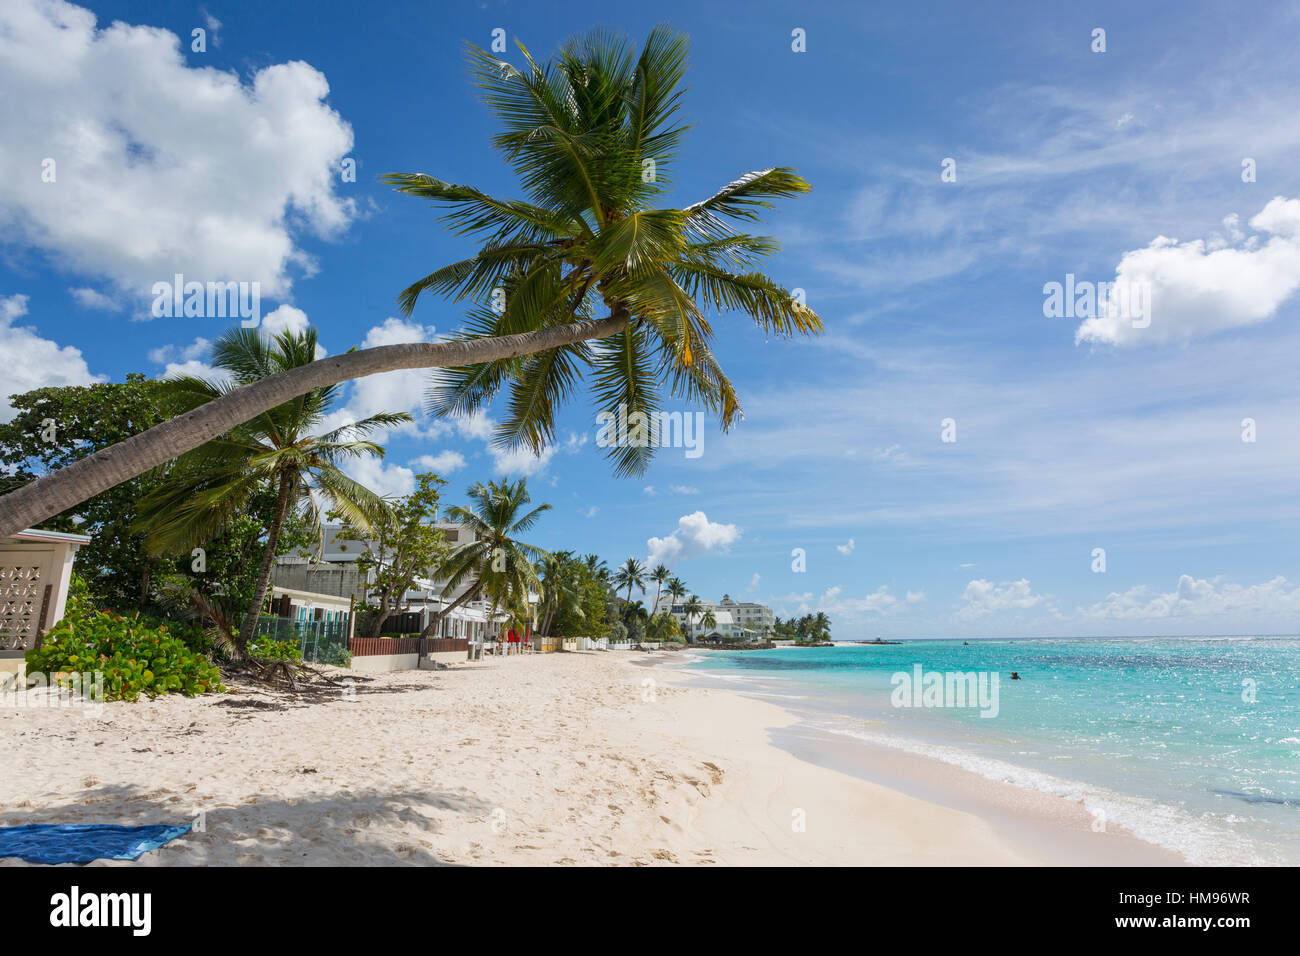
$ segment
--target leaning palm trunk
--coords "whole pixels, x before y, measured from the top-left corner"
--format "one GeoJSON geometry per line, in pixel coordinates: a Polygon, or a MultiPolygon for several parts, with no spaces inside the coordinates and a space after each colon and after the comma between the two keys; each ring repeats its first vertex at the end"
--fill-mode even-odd
{"type": "Polygon", "coordinates": [[[281,472],[274,510],[263,557],[250,606],[242,624],[236,642],[238,650],[243,655],[252,639],[270,583],[279,538],[294,488],[295,476],[281,472]]]}
{"type": "Polygon", "coordinates": [[[627,326],[631,313],[618,308],[606,318],[559,325],[532,332],[448,342],[382,346],[328,357],[234,390],[199,407],[47,475],[0,498],[0,537],[8,536],[65,511],[90,498],[200,446],[248,420],[305,393],[352,379],[401,369],[464,366],[507,359],[619,333],[627,326]]]}
{"type": "Polygon", "coordinates": [[[482,582],[477,582],[471,587],[466,589],[459,597],[446,607],[434,612],[421,634],[421,638],[428,638],[434,635],[441,620],[445,615],[473,598],[478,592],[482,582]]]}

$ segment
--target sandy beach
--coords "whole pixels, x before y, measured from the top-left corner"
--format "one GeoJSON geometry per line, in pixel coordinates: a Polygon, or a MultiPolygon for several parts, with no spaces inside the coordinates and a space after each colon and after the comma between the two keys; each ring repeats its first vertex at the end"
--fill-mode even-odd
{"type": "Polygon", "coordinates": [[[68,710],[4,709],[0,718],[0,823],[197,823],[193,832],[130,865],[381,865],[404,864],[625,865],[698,864],[735,865],[1171,865],[1182,860],[1117,828],[1094,834],[1088,813],[1068,801],[988,781],[926,759],[839,752],[825,741],[799,740],[794,716],[776,706],[729,691],[683,687],[671,671],[646,667],[646,655],[590,652],[487,660],[442,671],[407,671],[357,681],[353,693],[330,692],[301,699],[257,692],[106,705],[95,717],[68,710]],[[845,772],[867,760],[873,773],[845,772]]]}

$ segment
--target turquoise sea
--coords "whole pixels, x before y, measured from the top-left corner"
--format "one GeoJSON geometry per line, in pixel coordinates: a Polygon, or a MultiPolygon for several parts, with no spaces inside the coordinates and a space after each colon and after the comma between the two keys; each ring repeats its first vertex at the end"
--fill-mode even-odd
{"type": "Polygon", "coordinates": [[[694,653],[686,670],[783,703],[816,729],[940,759],[990,777],[1081,801],[1096,819],[1126,827],[1144,839],[1185,854],[1193,863],[1300,865],[1300,638],[1207,637],[1201,638],[1029,640],[911,641],[896,645],[694,653]],[[914,674],[918,663],[925,673],[979,673],[999,675],[996,716],[982,717],[978,707],[895,707],[895,673],[914,674]]]}

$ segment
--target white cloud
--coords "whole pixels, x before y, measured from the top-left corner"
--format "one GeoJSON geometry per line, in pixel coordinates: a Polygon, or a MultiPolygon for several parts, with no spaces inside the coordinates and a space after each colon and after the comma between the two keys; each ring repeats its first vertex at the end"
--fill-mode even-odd
{"type": "Polygon", "coordinates": [[[648,485],[643,487],[643,493],[648,496],[656,496],[657,494],[654,486],[648,485]]]}
{"type": "Polygon", "coordinates": [[[836,545],[836,550],[845,556],[851,555],[855,549],[855,540],[851,537],[845,545],[836,545]]]}
{"type": "Polygon", "coordinates": [[[589,519],[594,517],[599,511],[599,506],[592,506],[586,509],[578,509],[579,514],[589,519]]]}
{"type": "MultiPolygon", "coordinates": [[[[287,304],[282,304],[261,319],[260,330],[265,336],[270,337],[286,331],[296,335],[304,334],[310,326],[310,322],[306,314],[303,310],[287,304]]],[[[321,357],[326,353],[318,347],[317,358],[321,357]]]]}
{"type": "Polygon", "coordinates": [[[434,455],[425,454],[409,462],[425,470],[433,471],[441,476],[463,468],[467,464],[463,454],[453,450],[447,450],[434,455]]]}
{"type": "Polygon", "coordinates": [[[1290,584],[1284,576],[1278,576],[1260,584],[1243,586],[1218,579],[1198,579],[1184,573],[1179,578],[1176,589],[1167,593],[1156,592],[1145,585],[1136,586],[1122,593],[1114,592],[1087,609],[1079,609],[1079,613],[1088,618],[1141,620],[1250,614],[1285,617],[1291,621],[1300,610],[1300,585],[1290,584]]]}
{"type": "Polygon", "coordinates": [[[229,380],[230,376],[225,370],[218,369],[200,360],[192,359],[184,361],[167,363],[162,373],[156,376],[160,379],[169,379],[188,376],[198,378],[214,384],[229,380]]]}
{"type": "Polygon", "coordinates": [[[516,480],[520,477],[530,477],[544,473],[556,451],[556,445],[548,445],[539,455],[526,448],[504,449],[494,446],[489,446],[488,450],[493,462],[493,468],[496,473],[516,480]]]}
{"type": "Polygon", "coordinates": [[[759,573],[755,573],[752,577],[747,589],[749,591],[755,591],[759,586],[761,577],[759,573]]]}
{"type": "MultiPolygon", "coordinates": [[[[588,435],[571,432],[563,442],[549,444],[537,455],[527,448],[503,449],[491,443],[487,449],[492,459],[495,472],[500,475],[513,478],[530,477],[541,474],[545,471],[556,453],[574,454],[587,443],[588,435]]],[[[496,423],[485,415],[478,416],[465,427],[476,437],[490,434],[496,423]]]]}
{"type": "Polygon", "coordinates": [[[69,290],[77,304],[83,308],[104,311],[118,311],[122,307],[111,297],[91,288],[84,287],[82,288],[73,288],[69,290]]]}
{"type": "Polygon", "coordinates": [[[685,495],[694,495],[699,494],[699,489],[695,487],[682,485],[673,485],[669,488],[674,494],[685,495]]]}
{"type": "Polygon", "coordinates": [[[1159,235],[1145,248],[1124,253],[1116,270],[1115,285],[1129,289],[1150,288],[1150,327],[1134,328],[1134,319],[1112,303],[1109,315],[1085,319],[1076,330],[1075,341],[1125,346],[1182,342],[1228,329],[1256,324],[1272,318],[1280,305],[1300,287],[1300,201],[1279,196],[1271,200],[1248,224],[1258,235],[1243,239],[1234,214],[1223,222],[1228,235],[1183,242],[1159,235]]]}
{"type": "Polygon", "coordinates": [[[413,470],[401,465],[390,465],[379,459],[368,456],[344,461],[341,466],[346,473],[365,487],[382,496],[401,496],[411,494],[415,489],[415,479],[413,470]]]}
{"type": "Polygon", "coordinates": [[[148,356],[151,361],[157,364],[166,364],[174,361],[189,362],[200,359],[209,353],[212,342],[204,337],[198,337],[189,346],[181,346],[170,344],[158,347],[149,351],[148,356]]]}
{"type": "Polygon", "coordinates": [[[914,591],[908,590],[905,595],[905,599],[908,604],[912,604],[919,603],[925,600],[926,595],[924,591],[914,591]]]}
{"type": "Polygon", "coordinates": [[[688,559],[694,556],[717,549],[725,549],[739,539],[741,532],[735,525],[710,522],[703,510],[679,517],[677,529],[664,538],[652,537],[647,540],[648,556],[645,562],[650,565],[688,559]]]}
{"type": "Polygon", "coordinates": [[[984,579],[977,579],[969,582],[963,595],[966,605],[956,613],[959,618],[970,620],[1003,610],[1032,608],[1048,600],[1048,596],[1033,593],[1029,581],[1023,578],[1015,582],[996,584],[984,579]]]}
{"type": "Polygon", "coordinates": [[[166,29],[115,22],[97,31],[93,12],[59,0],[9,0],[0,7],[0,164],[10,173],[0,178],[0,220],[9,235],[44,250],[65,267],[110,281],[128,298],[146,304],[152,285],[179,272],[196,281],[257,281],[265,299],[289,294],[291,266],[310,272],[312,261],[296,244],[295,230],[328,237],[346,227],[356,214],[353,201],[337,195],[337,166],[352,147],[352,129],[324,101],[330,89],[323,74],[301,60],[262,67],[245,82],[238,73],[187,64],[188,44],[166,29]],[[46,159],[54,160],[54,182],[43,181],[46,159]]]}
{"type": "Polygon", "coordinates": [[[10,296],[0,296],[0,367],[3,371],[3,385],[0,389],[0,421],[7,421],[13,417],[13,410],[8,401],[10,396],[46,386],[85,385],[105,381],[104,377],[91,374],[80,350],[70,346],[59,346],[56,342],[39,337],[34,327],[13,325],[28,312],[28,295],[15,294],[10,296]]]}
{"type": "Polygon", "coordinates": [[[824,611],[831,617],[834,625],[838,626],[858,623],[870,616],[894,615],[904,608],[887,585],[882,585],[872,592],[868,592],[859,597],[844,596],[844,586],[836,585],[828,588],[817,598],[810,592],[788,594],[776,599],[778,604],[787,607],[793,605],[795,614],[803,614],[824,611]]]}

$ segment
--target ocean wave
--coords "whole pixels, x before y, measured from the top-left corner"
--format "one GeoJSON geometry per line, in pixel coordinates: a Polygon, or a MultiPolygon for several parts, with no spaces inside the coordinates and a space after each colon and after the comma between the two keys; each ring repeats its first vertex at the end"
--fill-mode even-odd
{"type": "Polygon", "coordinates": [[[1152,800],[1118,794],[1107,789],[1058,777],[962,749],[889,734],[814,722],[813,726],[831,733],[941,761],[989,779],[1056,796],[1081,804],[1094,817],[1128,830],[1144,841],[1175,851],[1196,865],[1284,865],[1288,862],[1276,851],[1243,837],[1239,832],[1215,823],[1231,823],[1231,815],[1212,820],[1192,812],[1152,800]]]}

